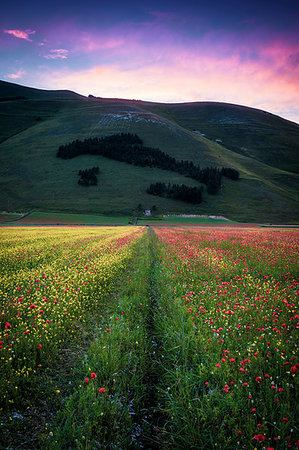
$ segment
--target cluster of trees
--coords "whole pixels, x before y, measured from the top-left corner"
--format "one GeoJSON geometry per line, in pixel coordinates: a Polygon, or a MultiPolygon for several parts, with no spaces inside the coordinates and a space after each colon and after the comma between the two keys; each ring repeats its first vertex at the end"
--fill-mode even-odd
{"type": "Polygon", "coordinates": [[[147,189],[147,193],[153,195],[165,197],[183,201],[194,204],[198,204],[202,202],[202,189],[197,187],[190,187],[183,184],[182,185],[174,184],[171,185],[170,183],[166,184],[162,182],[158,182],[150,185],[147,189]]]}
{"type": "Polygon", "coordinates": [[[168,170],[176,172],[200,182],[207,186],[207,191],[211,194],[216,194],[220,188],[222,176],[226,176],[236,181],[239,177],[239,172],[231,168],[225,168],[209,167],[202,169],[191,161],[187,161],[183,160],[179,161],[158,149],[144,146],[142,141],[136,134],[126,133],[122,133],[100,138],[95,137],[86,139],[84,141],[76,140],[68,144],[60,146],[57,153],[57,157],[68,159],[84,154],[98,154],[116,160],[139,166],[145,167],[145,166],[168,170]]]}
{"type": "Polygon", "coordinates": [[[236,170],[232,168],[225,168],[223,167],[221,171],[221,174],[224,176],[233,180],[238,180],[239,178],[239,172],[236,170]]]}
{"type": "Polygon", "coordinates": [[[132,163],[133,155],[136,151],[135,147],[143,145],[142,141],[136,134],[126,133],[120,133],[122,134],[117,134],[100,138],[95,137],[93,138],[88,138],[83,141],[79,140],[78,139],[70,143],[60,146],[56,156],[65,159],[70,159],[80,155],[88,154],[105,156],[111,159],[132,163]]]}
{"type": "Polygon", "coordinates": [[[78,174],[79,178],[78,183],[79,184],[83,186],[97,185],[98,184],[98,180],[96,175],[99,174],[99,167],[94,167],[90,169],[85,169],[79,170],[78,174]]]}

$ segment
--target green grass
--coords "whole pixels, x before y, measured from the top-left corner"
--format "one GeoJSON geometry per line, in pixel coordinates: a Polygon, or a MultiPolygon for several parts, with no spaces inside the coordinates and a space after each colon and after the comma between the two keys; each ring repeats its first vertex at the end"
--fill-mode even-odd
{"type": "Polygon", "coordinates": [[[194,217],[172,216],[168,216],[166,217],[146,217],[138,218],[138,224],[143,225],[148,225],[157,226],[164,225],[162,226],[173,225],[215,225],[219,224],[224,225],[229,225],[235,222],[219,218],[201,217],[194,217]]]}
{"type": "Polygon", "coordinates": [[[5,223],[10,221],[19,219],[21,216],[21,214],[15,213],[0,213],[0,223],[5,223]]]}
{"type": "MultiPolygon", "coordinates": [[[[7,139],[0,144],[0,208],[11,211],[24,210],[58,211],[72,213],[130,216],[139,203],[146,209],[151,209],[155,204],[159,213],[179,213],[221,215],[233,220],[272,223],[298,223],[299,209],[297,196],[299,176],[283,169],[290,170],[297,165],[292,136],[296,136],[298,126],[271,115],[247,108],[215,104],[209,105],[201,104],[169,105],[112,99],[87,99],[70,92],[31,90],[12,84],[0,83],[0,96],[10,95],[26,95],[28,100],[0,102],[0,139],[7,139]],[[204,192],[202,204],[196,206],[173,200],[147,195],[146,190],[149,184],[160,181],[195,186],[197,182],[174,173],[153,168],[143,168],[91,155],[82,156],[65,161],[55,157],[59,145],[78,139],[83,139],[90,136],[101,136],[120,132],[138,133],[146,145],[159,148],[175,158],[191,160],[203,167],[212,165],[233,167],[240,171],[241,177],[237,183],[223,178],[223,187],[218,195],[212,196],[204,192]],[[215,130],[225,115],[238,117],[242,123],[242,136],[246,134],[243,128],[247,122],[252,136],[254,129],[259,143],[258,150],[250,152],[235,151],[229,140],[220,146],[211,139],[199,136],[191,130],[205,119],[215,130]],[[77,184],[79,169],[100,166],[99,185],[86,188],[77,184]],[[271,134],[273,127],[280,131],[281,137],[277,144],[283,149],[279,156],[281,164],[274,157],[276,150],[271,134]],[[259,152],[267,155],[266,160],[259,156],[259,152]],[[261,129],[267,129],[262,139],[261,129]]],[[[232,133],[241,145],[241,140],[232,133]]]]}
{"type": "Polygon", "coordinates": [[[2,101],[0,108],[0,142],[1,142],[39,123],[48,119],[56,114],[60,110],[68,105],[68,107],[76,107],[76,102],[84,97],[69,91],[48,91],[20,86],[13,83],[4,82],[0,80],[0,98],[10,98],[10,100],[2,101]],[[25,97],[21,99],[11,100],[15,96],[25,97]]]}
{"type": "Polygon", "coordinates": [[[39,224],[69,224],[100,225],[128,225],[129,221],[129,217],[115,217],[98,215],[82,214],[69,214],[58,212],[32,212],[16,222],[18,224],[26,224],[30,225],[39,224]]]}
{"type": "Polygon", "coordinates": [[[164,218],[166,224],[184,224],[195,225],[208,224],[210,225],[225,224],[229,226],[232,222],[227,220],[218,218],[202,217],[181,217],[169,216],[164,218]]]}

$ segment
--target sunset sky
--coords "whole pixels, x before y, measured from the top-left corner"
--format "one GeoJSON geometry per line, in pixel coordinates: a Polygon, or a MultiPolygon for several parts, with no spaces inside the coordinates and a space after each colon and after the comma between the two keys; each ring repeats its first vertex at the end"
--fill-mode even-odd
{"type": "Polygon", "coordinates": [[[58,1],[23,0],[6,3],[1,9],[0,22],[0,79],[28,86],[47,89],[69,89],[85,95],[92,94],[96,96],[130,98],[163,102],[218,101],[245,105],[265,110],[299,123],[299,1],[239,0],[155,1],[92,1],[88,0],[58,1]]]}

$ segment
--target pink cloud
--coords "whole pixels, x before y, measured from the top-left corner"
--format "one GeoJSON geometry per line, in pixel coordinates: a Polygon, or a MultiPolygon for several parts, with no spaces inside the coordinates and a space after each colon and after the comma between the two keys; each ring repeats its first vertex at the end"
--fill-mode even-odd
{"type": "Polygon", "coordinates": [[[12,73],[7,75],[7,77],[11,79],[16,79],[14,80],[22,78],[23,74],[24,76],[26,72],[22,69],[19,69],[16,73],[12,73]]]}
{"type": "Polygon", "coordinates": [[[16,29],[14,30],[3,30],[4,33],[12,35],[17,38],[23,39],[28,41],[31,42],[33,40],[28,37],[32,34],[34,34],[37,32],[34,30],[20,30],[16,29]]]}
{"type": "Polygon", "coordinates": [[[260,55],[264,62],[269,64],[281,73],[289,75],[294,81],[299,78],[299,44],[292,44],[284,42],[280,40],[276,40],[266,45],[260,49],[260,55]]]}
{"type": "Polygon", "coordinates": [[[69,52],[69,50],[63,49],[53,49],[46,55],[44,55],[44,58],[49,59],[67,59],[69,52]]]}

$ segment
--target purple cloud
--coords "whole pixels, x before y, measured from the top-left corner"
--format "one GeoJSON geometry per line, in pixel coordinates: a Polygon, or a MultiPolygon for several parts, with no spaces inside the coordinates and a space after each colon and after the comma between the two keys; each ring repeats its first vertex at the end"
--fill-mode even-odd
{"type": "Polygon", "coordinates": [[[17,38],[23,39],[28,41],[31,42],[33,40],[28,37],[32,34],[34,34],[37,32],[34,30],[21,30],[15,29],[13,30],[3,30],[4,33],[12,35],[17,38]]]}
{"type": "Polygon", "coordinates": [[[46,55],[44,55],[44,58],[49,59],[67,59],[69,52],[69,50],[65,49],[53,49],[46,55]]]}
{"type": "Polygon", "coordinates": [[[86,35],[81,37],[75,48],[77,52],[84,52],[82,53],[91,52],[105,50],[109,50],[118,48],[125,44],[125,40],[122,38],[115,38],[113,37],[109,38],[105,38],[101,36],[94,36],[86,35]]]}
{"type": "Polygon", "coordinates": [[[19,69],[16,73],[12,73],[7,75],[8,78],[16,80],[22,78],[22,76],[26,73],[23,69],[19,69]]]}

